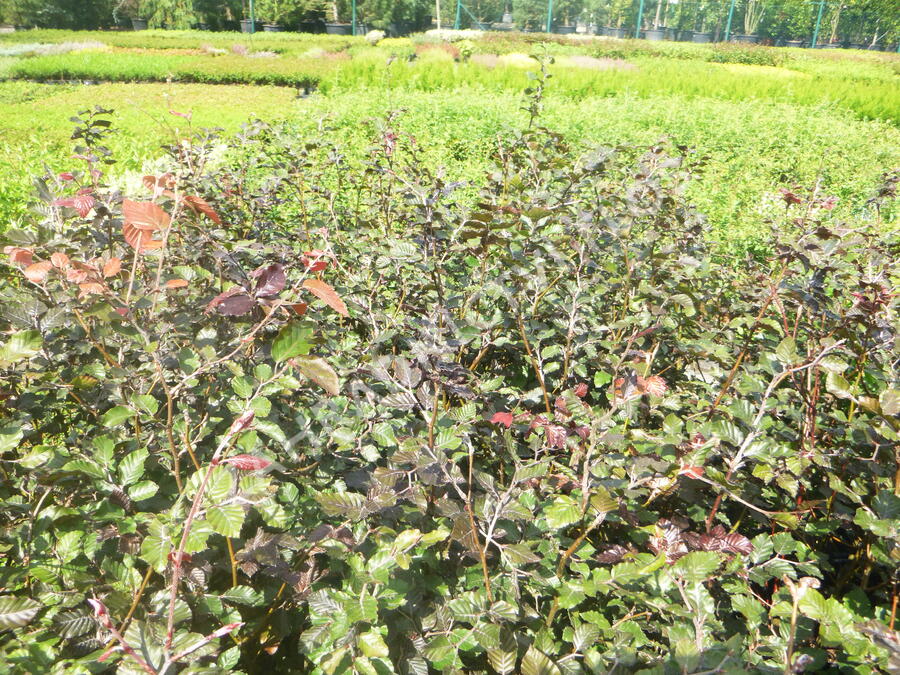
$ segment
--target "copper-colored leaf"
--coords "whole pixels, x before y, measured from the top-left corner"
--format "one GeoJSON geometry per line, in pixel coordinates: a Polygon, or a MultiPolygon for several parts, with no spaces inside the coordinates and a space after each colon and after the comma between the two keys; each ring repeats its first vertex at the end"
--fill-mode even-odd
{"type": "Polygon", "coordinates": [[[95,201],[92,195],[86,194],[82,194],[77,196],[72,200],[73,206],[82,218],[85,218],[93,208],[95,201]]]}
{"type": "Polygon", "coordinates": [[[70,265],[66,270],[66,277],[67,281],[75,283],[82,283],[88,281],[99,281],[99,277],[97,268],[91,265],[77,261],[70,261],[70,265]]]}
{"type": "Polygon", "coordinates": [[[26,267],[33,263],[33,251],[29,249],[13,246],[8,246],[4,248],[4,253],[10,256],[10,264],[26,267]]]}
{"type": "Polygon", "coordinates": [[[165,282],[165,287],[168,289],[173,289],[184,288],[189,285],[188,281],[184,279],[171,279],[165,282]]]}
{"type": "Polygon", "coordinates": [[[102,283],[90,281],[90,282],[79,283],[80,292],[78,297],[84,297],[93,294],[102,294],[105,288],[102,283]]]}
{"type": "Polygon", "coordinates": [[[221,464],[230,464],[243,471],[254,471],[264,469],[270,465],[271,461],[262,457],[245,454],[240,454],[222,460],[221,464]]]}
{"type": "Polygon", "coordinates": [[[510,428],[513,422],[513,415],[508,412],[497,412],[491,417],[490,422],[494,424],[504,425],[506,428],[510,428]]]}
{"type": "Polygon", "coordinates": [[[308,304],[304,302],[297,302],[288,306],[299,316],[303,316],[306,312],[308,308],[308,304]]]}
{"type": "Polygon", "coordinates": [[[639,378],[639,386],[643,392],[651,396],[660,397],[664,395],[669,388],[663,378],[657,375],[656,375],[643,379],[639,378]]]}
{"type": "Polygon", "coordinates": [[[51,255],[50,260],[53,266],[59,269],[64,269],[70,265],[70,261],[69,257],[64,253],[60,252],[56,252],[51,255]]]}
{"type": "Polygon", "coordinates": [[[121,270],[121,260],[117,257],[112,257],[104,264],[103,271],[103,277],[106,278],[117,275],[121,270]]]}
{"type": "Polygon", "coordinates": [[[183,197],[184,202],[195,212],[204,214],[217,224],[221,224],[221,219],[219,216],[209,203],[200,197],[188,195],[183,197]]]}
{"type": "Polygon", "coordinates": [[[165,173],[158,177],[151,175],[145,175],[143,178],[143,183],[146,188],[153,191],[156,197],[167,189],[173,188],[175,183],[174,176],[170,173],[165,173]]]}
{"type": "Polygon", "coordinates": [[[150,232],[168,227],[171,221],[169,215],[160,207],[152,202],[137,202],[126,199],[123,202],[123,215],[125,223],[139,230],[150,232]]]}
{"type": "Polygon", "coordinates": [[[44,261],[40,262],[34,263],[25,268],[23,273],[28,280],[34,283],[41,283],[46,279],[49,272],[52,267],[52,263],[49,261],[44,261]]]}
{"type": "Polygon", "coordinates": [[[303,287],[308,290],[314,295],[323,301],[333,309],[343,316],[349,316],[346,305],[333,288],[325,282],[315,279],[308,279],[303,282],[303,287]]]}
{"type": "Polygon", "coordinates": [[[164,243],[160,240],[153,240],[149,231],[141,230],[127,222],[123,224],[123,237],[128,244],[140,252],[161,248],[164,243]]]}
{"type": "Polygon", "coordinates": [[[681,467],[679,471],[679,475],[684,475],[690,478],[697,479],[703,476],[705,469],[701,466],[686,465],[681,467]]]}

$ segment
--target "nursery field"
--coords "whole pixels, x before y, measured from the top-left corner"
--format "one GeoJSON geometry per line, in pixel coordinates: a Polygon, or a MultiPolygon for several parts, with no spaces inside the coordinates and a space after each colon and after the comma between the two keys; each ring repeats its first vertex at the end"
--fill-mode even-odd
{"type": "Polygon", "coordinates": [[[411,675],[709,675],[900,672],[900,204],[900,57],[888,54],[506,34],[442,33],[381,40],[286,34],[251,36],[183,31],[103,32],[25,31],[0,37],[0,673],[411,675]]]}
{"type": "Polygon", "coordinates": [[[70,116],[87,104],[114,108],[120,134],[110,141],[121,157],[113,173],[134,172],[153,150],[188,129],[189,123],[167,111],[192,112],[192,127],[221,126],[233,131],[250,116],[291,121],[305,133],[324,118],[348,136],[350,152],[364,152],[371,139],[360,122],[403,108],[398,127],[422,140],[427,161],[445,165],[464,181],[481,176],[497,134],[507,134],[521,124],[520,98],[534,64],[527,54],[536,51],[554,56],[545,120],[576,145],[669,142],[689,146],[706,165],[688,190],[714,226],[714,238],[733,241],[752,239],[778,206],[777,188],[817,180],[838,196],[837,213],[850,217],[864,209],[883,172],[900,164],[898,57],[883,53],[813,54],[806,50],[573,38],[544,43],[531,36],[503,36],[453,43],[421,39],[387,39],[373,47],[360,38],[289,34],[247,35],[153,30],[142,33],[28,31],[0,38],[0,71],[10,79],[0,83],[0,109],[3,115],[1,172],[6,178],[0,198],[0,218],[13,221],[23,213],[31,182],[17,157],[24,154],[58,162],[67,148],[70,116]],[[234,89],[228,83],[260,85],[234,89]],[[222,105],[238,99],[241,106],[222,105]]]}

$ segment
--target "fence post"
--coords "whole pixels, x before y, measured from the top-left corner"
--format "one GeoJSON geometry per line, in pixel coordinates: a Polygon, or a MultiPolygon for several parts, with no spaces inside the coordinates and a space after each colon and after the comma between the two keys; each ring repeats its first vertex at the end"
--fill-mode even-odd
{"type": "Polygon", "coordinates": [[[731,0],[727,21],[725,35],[725,41],[727,42],[730,40],[731,28],[733,16],[735,5],[735,0],[731,0]]]}
{"type": "Polygon", "coordinates": [[[825,0],[819,0],[819,8],[817,18],[811,43],[811,49],[815,49],[817,45],[817,41],[824,8],[825,0]]]}
{"type": "Polygon", "coordinates": [[[546,25],[546,32],[551,34],[552,30],[552,24],[553,4],[553,0],[548,0],[548,5],[546,25]]]}
{"type": "Polygon", "coordinates": [[[639,5],[637,18],[635,32],[635,39],[638,39],[640,37],[640,33],[642,21],[644,5],[644,0],[639,0],[639,5]]]}
{"type": "Polygon", "coordinates": [[[356,11],[357,7],[356,0],[352,0],[351,6],[352,8],[352,35],[357,36],[357,13],[356,11]]]}
{"type": "Polygon", "coordinates": [[[461,13],[461,0],[457,0],[456,11],[454,26],[455,31],[460,29],[461,13]]]}

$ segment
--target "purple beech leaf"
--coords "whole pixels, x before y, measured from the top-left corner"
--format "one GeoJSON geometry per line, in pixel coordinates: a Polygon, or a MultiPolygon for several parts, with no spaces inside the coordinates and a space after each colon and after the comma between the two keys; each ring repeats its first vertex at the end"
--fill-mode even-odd
{"type": "Polygon", "coordinates": [[[255,299],[246,294],[242,293],[231,296],[222,300],[217,306],[219,313],[226,316],[241,316],[250,312],[256,305],[255,299]]]}
{"type": "Polygon", "coordinates": [[[260,268],[250,275],[258,279],[256,287],[253,294],[258,297],[271,297],[276,295],[285,288],[286,280],[283,266],[279,263],[276,263],[260,268]]]}

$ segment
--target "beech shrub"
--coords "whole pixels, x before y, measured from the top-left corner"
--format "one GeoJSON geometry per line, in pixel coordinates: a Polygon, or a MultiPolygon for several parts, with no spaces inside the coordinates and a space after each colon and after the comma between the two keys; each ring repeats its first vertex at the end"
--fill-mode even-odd
{"type": "Polygon", "coordinates": [[[28,229],[6,231],[0,355],[0,651],[10,671],[24,673],[499,673],[503,674],[896,672],[900,645],[895,627],[900,543],[897,239],[879,233],[879,209],[896,195],[896,175],[873,187],[870,229],[852,229],[832,218],[833,199],[813,186],[784,188],[784,210],[763,253],[745,259],[723,258],[707,243],[704,220],[682,195],[699,162],[685,147],[572,148],[540,122],[544,72],[524,98],[532,122],[516,136],[496,142],[492,170],[478,186],[465,186],[421,163],[416,140],[396,132],[393,116],[381,121],[364,164],[351,164],[328,128],[313,139],[256,121],[230,139],[208,129],[167,148],[167,167],[125,195],[108,182],[110,111],[96,108],[77,117],[75,159],[36,180],[38,197],[28,229]]]}

